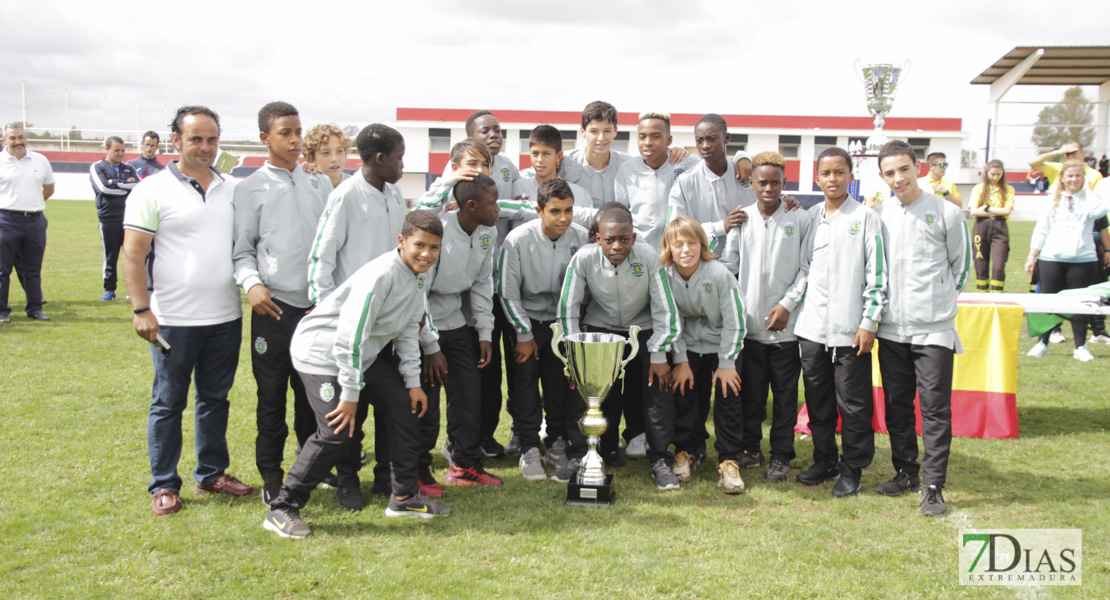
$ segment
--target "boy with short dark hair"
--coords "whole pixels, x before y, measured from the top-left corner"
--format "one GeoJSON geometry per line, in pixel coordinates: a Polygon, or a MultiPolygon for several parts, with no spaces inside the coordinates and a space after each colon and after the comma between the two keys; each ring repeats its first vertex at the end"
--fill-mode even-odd
{"type": "MultiPolygon", "coordinates": [[[[554,127],[549,125],[539,125],[531,131],[529,138],[529,149],[534,177],[523,177],[513,183],[512,197],[537,198],[538,188],[543,182],[558,178],[558,169],[564,158],[561,133],[554,127]]],[[[573,219],[580,225],[588,228],[592,222],[600,204],[591,196],[589,192],[577,184],[564,180],[570,188],[574,202],[573,219]]]]}
{"type": "MultiPolygon", "coordinates": [[[[638,241],[629,209],[617,203],[607,203],[598,213],[599,232],[597,243],[581,249],[575,254],[567,268],[556,316],[567,335],[584,330],[627,336],[630,325],[640,326],[640,360],[627,364],[623,386],[614,386],[601,407],[610,424],[609,429],[602,435],[600,453],[607,464],[614,467],[621,466],[616,437],[621,411],[637,400],[644,406],[641,418],[645,425],[647,452],[654,480],[659,490],[678,490],[679,482],[673,471],[674,457],[669,448],[674,433],[675,401],[670,391],[670,368],[667,355],[682,332],[681,321],[671,294],[667,274],[661,264],[658,251],[638,241]],[[588,290],[590,299],[584,318],[579,319],[580,307],[588,290]]],[[[585,436],[575,428],[568,427],[571,444],[568,453],[569,461],[552,476],[554,481],[567,482],[575,475],[586,452],[585,436]]],[[[586,405],[580,395],[572,395],[566,423],[576,423],[585,411],[586,405]]]]}
{"type": "Polygon", "coordinates": [[[954,354],[963,352],[955,326],[958,293],[966,286],[972,266],[971,245],[965,220],[959,207],[918,187],[916,157],[911,146],[899,140],[884,144],[879,155],[880,174],[896,196],[877,208],[885,230],[890,268],[890,299],[878,328],[880,369],[883,383],[892,460],[897,473],[891,480],[878,486],[877,491],[893,497],[918,487],[923,479],[925,487],[920,509],[925,516],[943,516],[947,510],[941,490],[945,485],[951,441],[951,394],[954,354]],[[915,391],[920,401],[924,456],[919,468],[915,416],[915,391]]]}
{"type": "Polygon", "coordinates": [[[288,429],[286,422],[287,388],[292,387],[294,395],[294,430],[300,446],[315,430],[315,424],[303,385],[292,364],[289,349],[296,326],[313,305],[308,296],[307,259],[318,221],[332,188],[329,178],[306,174],[298,165],[302,142],[302,127],[297,109],[286,102],[271,102],[258,111],[259,138],[268,149],[269,159],[256,171],[241,181],[234,191],[235,232],[233,254],[236,281],[246,294],[251,306],[252,371],[257,384],[257,412],[256,463],[263,481],[263,501],[267,503],[275,497],[285,474],[281,466],[288,429]]]}
{"type": "Polygon", "coordinates": [[[764,152],[753,157],[751,183],[758,199],[755,205],[742,209],[749,217],[745,223],[729,232],[722,260],[735,266],[744,300],[745,330],[744,356],[740,368],[744,431],[743,438],[744,451],[739,460],[741,468],[761,467],[764,459],[760,447],[769,389],[774,397],[770,437],[771,460],[764,474],[765,482],[782,482],[790,474],[789,463],[795,457],[793,429],[797,418],[798,383],[801,366],[797,339],[793,332],[797,308],[805,289],[809,262],[803,251],[810,235],[811,219],[805,212],[787,210],[782,191],[786,183],[784,158],[778,152],[764,152]]]}
{"type": "Polygon", "coordinates": [[[801,352],[806,402],[814,446],[813,462],[817,473],[828,473],[834,467],[840,476],[832,491],[837,498],[858,494],[863,469],[870,465],[874,454],[873,409],[871,350],[886,298],[888,272],[882,224],[878,214],[848,196],[852,180],[852,159],[844,149],[833,147],[823,151],[817,159],[817,180],[826,200],[808,210],[815,227],[805,251],[809,262],[806,292],[798,313],[795,329],[801,352]],[[838,458],[836,432],[838,413],[843,422],[841,435],[843,452],[838,458]]]}
{"type": "Polygon", "coordinates": [[[488,365],[492,353],[491,336],[494,327],[492,278],[498,207],[497,189],[493,179],[479,173],[472,180],[459,182],[453,189],[460,209],[441,214],[444,231],[443,245],[428,294],[428,314],[436,332],[421,339],[425,361],[424,369],[430,412],[422,422],[421,481],[430,481],[431,450],[438,439],[440,385],[445,386],[447,394],[447,426],[451,449],[450,469],[444,479],[445,484],[499,486],[502,480],[483,470],[480,433],[480,370],[488,365]]]}
{"type": "Polygon", "coordinates": [[[375,427],[387,429],[392,467],[392,493],[385,514],[390,517],[413,516],[425,518],[450,515],[450,509],[419,492],[417,473],[420,418],[427,410],[427,399],[420,385],[418,325],[424,313],[423,294],[428,283],[425,272],[434,265],[440,251],[443,229],[438,217],[427,211],[415,211],[406,215],[395,253],[385,253],[358,270],[302,320],[294,336],[292,350],[293,362],[305,385],[317,422],[317,430],[306,442],[266,516],[263,527],[283,537],[302,538],[312,533],[299,515],[317,484],[349,451],[358,418],[358,406],[369,403],[383,406],[386,419],[375,423],[375,427]]]}
{"type": "Polygon", "coordinates": [[[559,178],[545,179],[536,190],[538,219],[513,230],[502,246],[498,261],[497,291],[506,315],[514,330],[515,349],[513,357],[516,364],[513,380],[509,382],[513,402],[514,434],[519,440],[521,455],[519,465],[526,480],[545,480],[546,476],[541,460],[539,431],[544,412],[547,416],[548,460],[558,468],[567,462],[565,439],[569,439],[568,430],[577,427],[567,417],[568,399],[572,394],[563,371],[564,366],[551,350],[551,324],[555,322],[557,307],[567,267],[577,251],[589,243],[587,230],[573,221],[576,200],[571,185],[559,178]],[[542,404],[538,386],[542,382],[542,404]]]}

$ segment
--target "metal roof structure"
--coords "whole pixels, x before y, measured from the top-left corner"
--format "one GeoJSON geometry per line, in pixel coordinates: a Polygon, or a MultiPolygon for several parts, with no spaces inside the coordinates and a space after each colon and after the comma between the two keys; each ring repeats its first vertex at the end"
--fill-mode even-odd
{"type": "Polygon", "coordinates": [[[1099,85],[1110,82],[1110,46],[1020,46],[1014,48],[972,80],[970,84],[993,84],[1040,50],[1039,58],[1012,84],[1017,85],[1099,85]]]}

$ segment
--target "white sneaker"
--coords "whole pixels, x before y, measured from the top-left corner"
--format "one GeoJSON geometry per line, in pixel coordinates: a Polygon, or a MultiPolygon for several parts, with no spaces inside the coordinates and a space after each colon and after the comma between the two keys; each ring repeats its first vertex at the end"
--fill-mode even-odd
{"type": "Polygon", "coordinates": [[[1049,339],[1051,343],[1056,344],[1066,341],[1066,337],[1059,331],[1054,330],[1051,334],[1049,339]]]}
{"type": "Polygon", "coordinates": [[[519,460],[519,466],[525,479],[529,481],[543,481],[547,479],[540,454],[539,449],[534,447],[524,452],[519,460]]]}
{"type": "Polygon", "coordinates": [[[745,484],[741,477],[738,462],[731,460],[726,460],[719,464],[717,468],[717,483],[725,494],[742,494],[745,490],[745,484]]]}
{"type": "Polygon", "coordinates": [[[1104,334],[1099,335],[1093,335],[1088,342],[1095,343],[1110,344],[1110,336],[1104,334]]]}
{"type": "Polygon", "coordinates": [[[647,456],[646,445],[646,434],[641,433],[629,441],[626,451],[626,456],[629,458],[643,458],[647,456]]]}
{"type": "Polygon", "coordinates": [[[1042,341],[1038,341],[1036,345],[1027,353],[1028,356],[1033,357],[1043,357],[1047,355],[1049,350],[1047,345],[1042,341]]]}
{"type": "Polygon", "coordinates": [[[1085,345],[1077,348],[1073,351],[1073,358],[1080,361],[1085,362],[1093,361],[1094,357],[1089,351],[1085,345]]]}
{"type": "Polygon", "coordinates": [[[685,451],[681,451],[676,455],[674,465],[672,469],[675,475],[679,478],[680,482],[689,482],[692,478],[696,470],[699,461],[696,456],[685,451]]]}

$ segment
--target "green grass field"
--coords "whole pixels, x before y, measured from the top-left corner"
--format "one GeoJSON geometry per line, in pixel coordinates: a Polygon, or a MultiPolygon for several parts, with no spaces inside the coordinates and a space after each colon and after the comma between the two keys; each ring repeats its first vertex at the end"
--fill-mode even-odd
{"type": "MultiPolygon", "coordinates": [[[[610,509],[564,507],[564,486],[525,481],[511,458],[486,465],[506,480],[502,489],[451,489],[446,501],[456,513],[441,520],[395,520],[384,517],[385,499],[369,495],[370,469],[364,470],[368,509],[354,514],[340,508],[329,490],[318,490],[303,515],[315,534],[302,542],[280,539],[260,527],[266,511],[257,494],[245,499],[196,495],[189,483],[193,466],[191,405],[185,419],[183,511],[171,517],[151,516],[145,434],[151,376],[150,351],[132,331],[129,302],[99,303],[101,253],[92,202],[52,201],[44,283],[51,323],[33,323],[22,314],[23,292],[14,284],[12,324],[0,326],[0,591],[9,598],[727,598],[951,598],[1104,598],[1110,596],[1110,469],[1110,416],[1106,391],[1110,346],[1091,345],[1097,361],[1081,365],[1061,344],[1044,360],[1025,357],[1030,341],[1022,339],[1019,361],[1020,440],[954,439],[946,496],[951,516],[939,520],[920,517],[915,494],[893,499],[876,494],[873,487],[892,476],[887,436],[877,436],[875,463],[865,471],[861,495],[841,501],[830,496],[831,485],[763,484],[760,471],[744,471],[749,492],[734,498],[719,493],[708,465],[679,492],[656,492],[643,459],[615,471],[619,502],[610,509]],[[958,585],[958,529],[965,528],[1082,528],[1084,580],[1083,587],[965,588],[958,585]]],[[[253,463],[255,388],[245,343],[232,401],[229,435],[233,472],[251,484],[261,484],[253,463]]],[[[1021,292],[1029,279],[1021,272],[1032,224],[1016,223],[1006,291],[1021,292]]],[[[808,467],[812,441],[798,438],[794,472],[808,467]]],[[[508,418],[503,416],[499,439],[508,438],[508,418]]],[[[437,454],[435,466],[441,476],[445,463],[437,454]]]]}

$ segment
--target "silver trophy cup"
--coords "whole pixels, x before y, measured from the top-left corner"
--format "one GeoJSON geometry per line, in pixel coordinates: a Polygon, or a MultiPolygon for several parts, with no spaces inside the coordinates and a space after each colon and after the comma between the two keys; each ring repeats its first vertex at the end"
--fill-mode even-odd
{"type": "Polygon", "coordinates": [[[607,430],[607,422],[601,410],[601,404],[615,382],[623,378],[625,366],[637,356],[639,347],[638,341],[639,327],[634,325],[629,329],[629,338],[607,333],[578,333],[564,336],[560,325],[556,323],[550,325],[553,331],[552,346],[554,354],[565,364],[565,371],[587,403],[587,410],[578,423],[580,431],[587,436],[588,450],[580,466],[576,480],[568,486],[568,504],[610,504],[613,497],[610,487],[611,478],[605,474],[604,462],[597,450],[600,436],[607,430]],[[630,347],[628,358],[623,358],[625,345],[630,347]],[[560,349],[560,341],[566,349],[565,355],[560,349]]]}
{"type": "Polygon", "coordinates": [[[898,86],[905,78],[909,70],[910,63],[907,59],[902,65],[897,66],[887,63],[862,65],[860,59],[855,59],[854,68],[861,82],[864,86],[867,102],[868,111],[874,118],[876,133],[867,140],[867,152],[871,153],[872,149],[876,153],[887,140],[881,132],[885,123],[885,117],[891,110],[898,86]]]}

